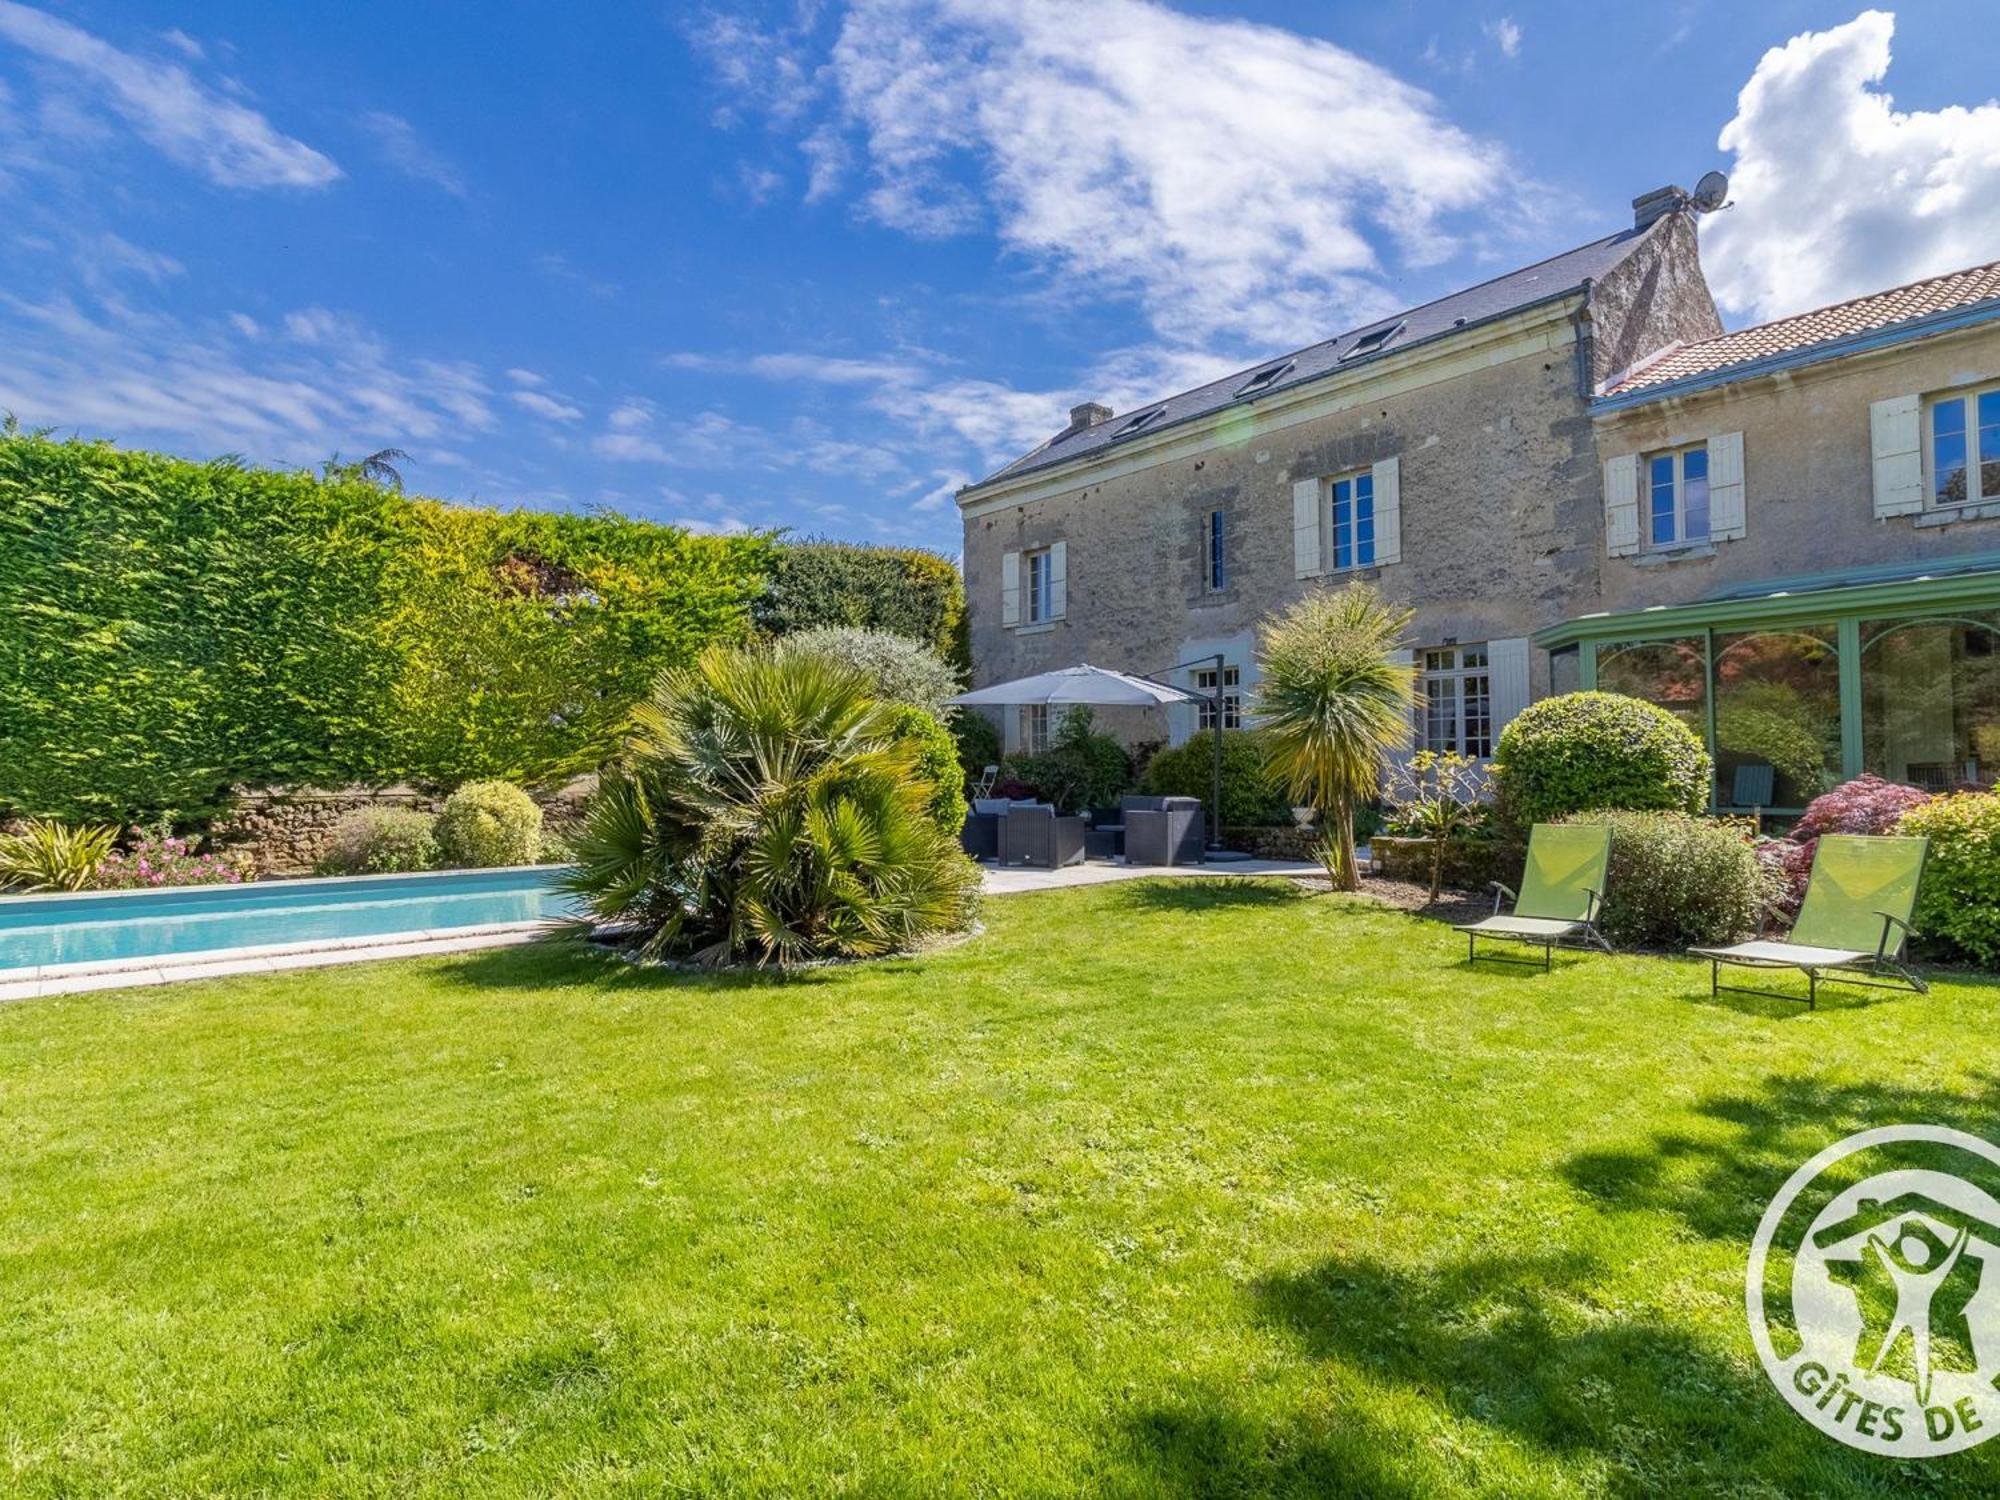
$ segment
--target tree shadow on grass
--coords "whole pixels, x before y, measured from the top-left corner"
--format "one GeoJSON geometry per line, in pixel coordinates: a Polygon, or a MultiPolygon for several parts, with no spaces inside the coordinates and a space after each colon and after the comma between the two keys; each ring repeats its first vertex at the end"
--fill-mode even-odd
{"type": "Polygon", "coordinates": [[[1120,883],[1116,888],[1118,903],[1134,909],[1148,911],[1205,912],[1247,908],[1283,907],[1308,898],[1310,894],[1290,880],[1252,877],[1164,876],[1120,883]]]}
{"type": "Polygon", "coordinates": [[[1877,1126],[1916,1123],[1950,1126],[1986,1140],[2000,1141],[2000,1079],[1981,1072],[1965,1090],[1859,1082],[1829,1082],[1808,1074],[1775,1074],[1740,1091],[1710,1096],[1693,1106],[1695,1116],[1725,1128],[1698,1133],[1667,1127],[1636,1147],[1587,1151],[1571,1157],[1561,1170],[1571,1185],[1608,1208],[1669,1214],[1702,1238],[1748,1245],[1767,1204],[1789,1175],[1819,1150],[1851,1134],[1877,1126]]]}

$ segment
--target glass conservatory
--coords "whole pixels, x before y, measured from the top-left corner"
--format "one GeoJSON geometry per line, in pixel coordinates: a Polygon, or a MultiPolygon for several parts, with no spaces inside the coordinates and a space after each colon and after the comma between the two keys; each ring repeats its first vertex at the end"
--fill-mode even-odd
{"type": "Polygon", "coordinates": [[[1863,771],[1937,791],[1964,786],[1992,787],[2000,777],[2000,558],[1988,557],[1889,576],[1807,580],[1684,605],[1578,618],[1542,632],[1536,642],[1552,653],[1554,681],[1633,695],[1666,708],[1705,740],[1716,761],[1715,807],[1729,811],[1796,812],[1820,792],[1863,771]]]}

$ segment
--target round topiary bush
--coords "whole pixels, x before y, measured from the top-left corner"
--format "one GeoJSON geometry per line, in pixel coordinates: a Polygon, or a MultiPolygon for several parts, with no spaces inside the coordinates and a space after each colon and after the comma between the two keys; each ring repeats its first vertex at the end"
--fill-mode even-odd
{"type": "MultiPolygon", "coordinates": [[[[1224,730],[1220,823],[1225,827],[1279,826],[1290,823],[1290,805],[1281,786],[1268,775],[1263,747],[1255,731],[1224,730]]],[[[1159,752],[1148,763],[1140,785],[1146,794],[1196,797],[1207,807],[1213,796],[1213,731],[1201,731],[1180,745],[1159,752]]]]}
{"type": "Polygon", "coordinates": [[[351,811],[337,822],[318,866],[319,874],[337,875],[399,873],[435,869],[441,860],[436,831],[437,819],[432,815],[408,808],[372,807],[351,811]]]}
{"type": "Polygon", "coordinates": [[[1896,832],[1930,839],[1929,854],[1913,922],[1927,942],[1990,967],[2000,965],[2000,795],[1992,792],[1962,792],[1932,800],[1903,814],[1896,832]]]}
{"type": "Polygon", "coordinates": [[[1744,833],[1724,823],[1677,812],[1607,812],[1584,814],[1563,821],[1610,825],[1612,840],[1606,895],[1598,925],[1608,939],[1621,946],[1680,949],[1693,944],[1725,944],[1756,933],[1770,881],[1744,833]]]}
{"type": "Polygon", "coordinates": [[[1667,711],[1638,699],[1610,693],[1586,692],[1545,699],[1530,706],[1508,724],[1496,749],[1493,776],[1499,803],[1509,821],[1519,826],[1598,809],[1695,813],[1707,807],[1713,775],[1713,761],[1699,739],[1667,711]]]}
{"type": "Polygon", "coordinates": [[[533,864],[539,860],[543,817],[541,808],[521,789],[504,781],[481,781],[464,784],[447,799],[437,820],[437,839],[443,858],[451,865],[470,869],[533,864]]]}

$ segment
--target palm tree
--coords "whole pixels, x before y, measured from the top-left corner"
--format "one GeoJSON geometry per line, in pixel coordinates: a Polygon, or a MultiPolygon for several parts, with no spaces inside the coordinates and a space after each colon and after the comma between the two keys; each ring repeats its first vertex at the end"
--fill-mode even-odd
{"type": "Polygon", "coordinates": [[[345,462],[337,451],[323,465],[324,477],[329,480],[355,480],[400,492],[404,484],[402,473],[396,465],[412,461],[410,455],[400,448],[388,447],[369,454],[354,462],[345,462]]]}
{"type": "Polygon", "coordinates": [[[969,926],[981,876],[929,810],[934,788],[920,767],[921,744],[904,727],[903,708],[877,701],[864,674],[824,655],[717,645],[686,667],[666,671],[638,713],[625,754],[604,776],[575,845],[576,865],[567,883],[595,917],[632,930],[646,956],[676,952],[708,965],[743,960],[787,966],[820,959],[867,957],[906,949],[923,938],[969,926]]]}
{"type": "Polygon", "coordinates": [[[1260,628],[1256,710],[1262,729],[1268,771],[1297,804],[1318,809],[1324,830],[1323,857],[1336,887],[1352,891],[1360,886],[1352,837],[1355,805],[1376,793],[1387,757],[1409,744],[1416,693],[1413,669],[1395,656],[1414,611],[1385,603],[1372,587],[1357,582],[1336,592],[1312,594],[1260,628]]]}

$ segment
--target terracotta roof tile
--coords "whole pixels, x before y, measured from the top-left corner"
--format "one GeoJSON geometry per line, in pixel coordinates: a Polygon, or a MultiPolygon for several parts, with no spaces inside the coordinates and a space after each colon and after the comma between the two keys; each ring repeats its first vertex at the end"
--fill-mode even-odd
{"type": "Polygon", "coordinates": [[[1604,396],[1621,395],[1723,370],[1752,361],[1788,353],[2000,297],[2000,262],[1993,263],[1924,280],[1673,349],[1605,389],[1604,396]]]}

